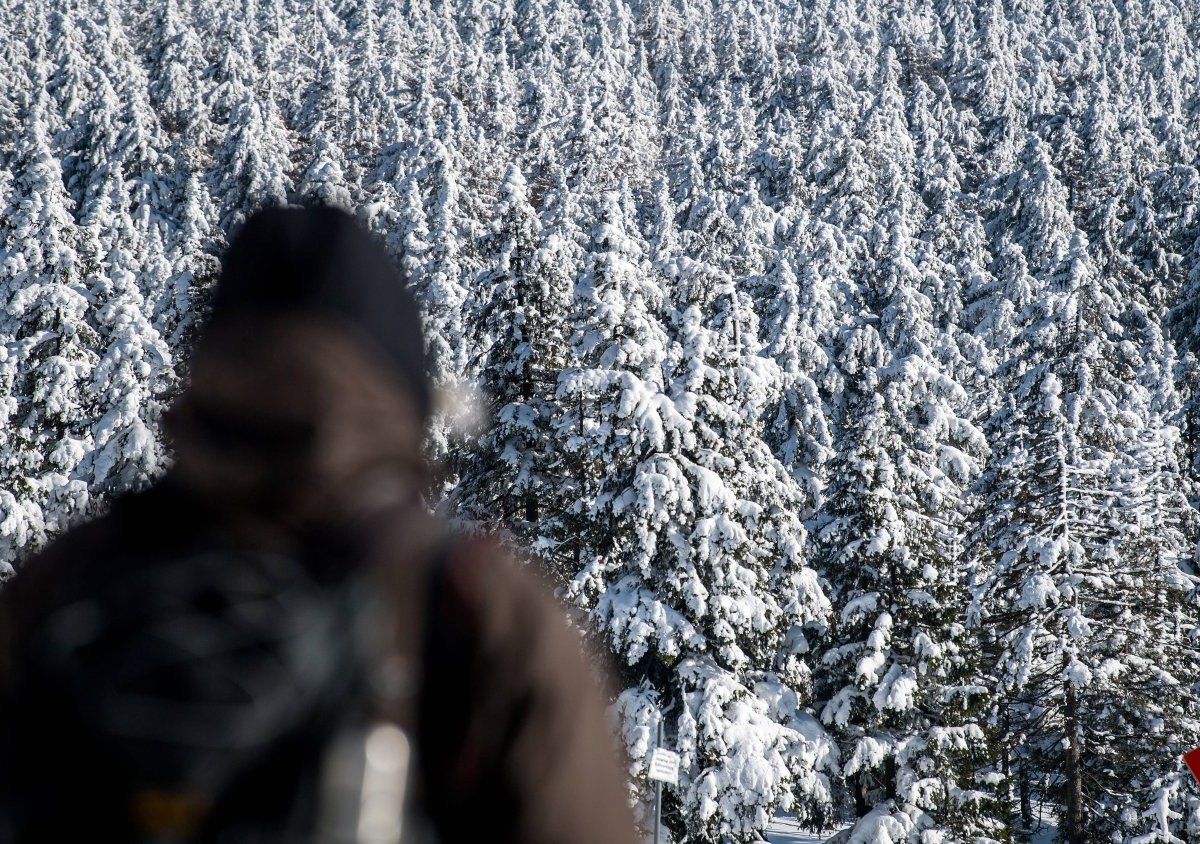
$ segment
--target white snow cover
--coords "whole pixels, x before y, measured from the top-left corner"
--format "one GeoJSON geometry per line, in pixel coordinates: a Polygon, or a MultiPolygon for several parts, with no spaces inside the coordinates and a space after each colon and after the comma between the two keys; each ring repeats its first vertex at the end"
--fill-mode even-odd
{"type": "Polygon", "coordinates": [[[845,835],[863,841],[985,841],[1021,824],[1021,790],[1048,813],[1069,818],[1070,780],[1086,783],[1085,841],[1169,841],[1200,836],[1200,794],[1178,757],[1200,742],[1196,586],[1200,285],[1195,199],[1200,181],[1200,21],[1190,0],[992,3],[872,0],[837,2],[453,0],[447,3],[39,0],[0,7],[0,581],[19,575],[34,550],[120,492],[149,483],[170,465],[157,422],[179,386],[228,234],[255,206],[312,200],[352,209],[402,262],[423,309],[434,378],[443,395],[474,393],[483,424],[466,424],[470,411],[441,401],[428,446],[443,468],[429,503],[461,523],[495,529],[529,552],[623,678],[614,708],[628,752],[632,799],[644,810],[649,792],[642,767],[657,722],[684,752],[684,786],[668,790],[667,815],[674,840],[757,842],[779,807],[817,825],[864,811],[845,835]]]}

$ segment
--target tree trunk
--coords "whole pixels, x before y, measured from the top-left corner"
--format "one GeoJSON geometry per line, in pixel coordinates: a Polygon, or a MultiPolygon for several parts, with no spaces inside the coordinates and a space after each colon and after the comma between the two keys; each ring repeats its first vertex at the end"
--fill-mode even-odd
{"type": "Polygon", "coordinates": [[[1074,685],[1068,681],[1066,685],[1066,734],[1070,743],[1066,760],[1067,788],[1067,812],[1065,827],[1065,841],[1069,844],[1085,844],[1081,752],[1081,735],[1077,697],[1074,685]]]}
{"type": "Polygon", "coordinates": [[[854,794],[856,814],[859,818],[865,817],[871,808],[867,796],[867,785],[865,775],[860,774],[855,781],[854,794]]]}
{"type": "Polygon", "coordinates": [[[1020,811],[1024,829],[1033,830],[1033,815],[1030,782],[1026,765],[1023,761],[1018,767],[1018,787],[1020,802],[1020,811]]]}
{"type": "MultiPolygon", "coordinates": [[[[1002,794],[1004,803],[1004,810],[1006,814],[1011,808],[1014,796],[1013,792],[1012,771],[1011,759],[1007,748],[1001,749],[1001,756],[999,761],[1001,771],[1004,777],[1002,794]]],[[[1006,727],[1004,734],[1008,734],[1006,727]]]]}

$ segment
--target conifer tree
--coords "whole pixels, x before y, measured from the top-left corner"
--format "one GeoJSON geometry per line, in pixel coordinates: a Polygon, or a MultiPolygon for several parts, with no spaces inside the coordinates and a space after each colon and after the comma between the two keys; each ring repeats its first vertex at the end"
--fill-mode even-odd
{"type": "Polygon", "coordinates": [[[99,497],[141,486],[157,474],[163,451],[155,433],[163,396],[171,380],[171,354],[150,322],[141,289],[139,270],[152,246],[136,229],[128,187],[118,161],[96,173],[81,226],[91,250],[86,262],[91,274],[83,280],[94,296],[97,359],[79,415],[90,424],[91,450],[76,471],[87,479],[90,496],[99,497]]]}
{"type": "MultiPolygon", "coordinates": [[[[826,345],[837,319],[827,292],[811,262],[806,260],[802,277],[797,279],[790,253],[781,249],[766,277],[766,312],[763,328],[766,345],[764,352],[773,358],[781,370],[781,400],[769,420],[765,436],[780,460],[807,489],[816,506],[822,493],[825,464],[831,454],[832,438],[823,386],[831,364],[826,345]]],[[[796,227],[807,236],[807,221],[802,221],[796,227]]]]}
{"type": "Polygon", "coordinates": [[[196,172],[190,171],[182,181],[172,202],[176,217],[172,228],[173,238],[170,245],[171,271],[162,295],[153,310],[154,327],[172,349],[186,348],[198,315],[202,313],[206,295],[216,277],[218,251],[223,239],[216,229],[216,210],[208,188],[196,172]]]}
{"type": "Polygon", "coordinates": [[[251,211],[266,205],[285,205],[292,190],[291,174],[291,143],[288,132],[270,99],[262,100],[247,91],[231,112],[227,140],[217,151],[221,177],[215,191],[221,211],[219,225],[225,231],[229,231],[251,211]]]}
{"type": "Polygon", "coordinates": [[[493,228],[486,245],[488,268],[478,287],[482,299],[474,310],[489,344],[479,349],[479,385],[487,398],[490,424],[465,457],[470,462],[459,470],[463,480],[455,494],[459,513],[512,530],[526,545],[537,537],[544,513],[555,513],[558,485],[554,437],[549,435],[557,413],[555,393],[558,376],[565,365],[565,341],[560,330],[564,290],[556,289],[540,250],[542,239],[540,218],[530,203],[528,186],[519,167],[510,165],[500,189],[493,228]]]}
{"type": "Polygon", "coordinates": [[[373,0],[365,0],[356,4],[350,25],[348,46],[358,70],[349,81],[347,88],[347,121],[345,137],[346,150],[363,170],[362,177],[368,181],[376,168],[379,151],[389,142],[394,142],[400,124],[389,92],[395,87],[387,78],[388,62],[380,50],[379,24],[377,7],[373,0]]]}
{"type": "MultiPolygon", "coordinates": [[[[980,486],[984,514],[976,536],[976,613],[996,633],[990,658],[998,685],[1002,742],[1012,750],[1022,822],[1028,824],[1033,798],[1058,806],[1063,838],[1072,844],[1131,832],[1151,804],[1151,773],[1134,789],[1115,784],[1123,775],[1115,759],[1132,759],[1161,771],[1136,749],[1147,733],[1163,732],[1180,747],[1192,726],[1176,695],[1190,696],[1152,653],[1159,647],[1171,653],[1170,664],[1183,668],[1193,659],[1176,620],[1190,587],[1174,553],[1132,553],[1144,509],[1132,503],[1146,493],[1126,480],[1126,455],[1164,455],[1153,443],[1164,434],[1137,389],[1137,372],[1144,364],[1122,326],[1118,295],[1090,261],[1085,236],[1070,227],[1064,190],[1035,144],[1026,157],[1045,200],[1018,230],[1037,277],[1037,290],[1003,369],[1012,397],[991,421],[994,455],[980,486]],[[1033,771],[1056,771],[1044,793],[1031,795],[1033,771]],[[1161,707],[1125,707],[1154,687],[1161,707]],[[1131,608],[1123,596],[1130,587],[1148,599],[1131,608]]],[[[1169,522],[1158,517],[1161,541],[1170,538],[1169,522]]]]}
{"type": "Polygon", "coordinates": [[[0,431],[0,489],[4,490],[0,551],[9,563],[27,546],[36,545],[84,511],[90,501],[87,482],[73,474],[93,444],[84,405],[87,381],[96,362],[96,333],[89,316],[91,305],[82,288],[88,254],[72,215],[74,204],[63,186],[61,169],[49,146],[47,114],[53,106],[43,90],[31,99],[25,113],[21,144],[15,156],[8,205],[4,212],[3,335],[12,382],[3,402],[6,422],[0,431]]]}
{"type": "Polygon", "coordinates": [[[825,502],[817,522],[816,544],[836,614],[820,650],[819,695],[822,720],[842,745],[842,773],[864,832],[883,822],[884,806],[894,806],[895,822],[908,827],[913,838],[935,828],[954,835],[998,835],[1002,826],[994,816],[985,785],[987,760],[980,750],[986,740],[980,716],[984,702],[974,640],[959,618],[966,592],[956,564],[962,543],[965,487],[974,479],[986,447],[980,432],[964,417],[966,394],[938,362],[932,303],[922,292],[903,218],[886,219],[889,241],[877,259],[877,275],[864,290],[867,319],[842,334],[836,362],[847,384],[825,502]]]}
{"type": "Polygon", "coordinates": [[[792,807],[799,791],[808,813],[826,794],[819,767],[827,765],[829,749],[798,707],[809,681],[802,628],[825,613],[824,597],[802,554],[803,529],[794,513],[803,493],[770,453],[755,425],[775,386],[776,371],[755,353],[758,325],[747,301],[720,272],[681,257],[664,267],[679,293],[680,311],[666,312],[624,196],[605,193],[578,295],[588,329],[576,337],[581,371],[563,381],[563,397],[579,394],[577,410],[564,418],[568,449],[578,454],[589,478],[582,564],[569,593],[591,613],[596,632],[618,655],[627,687],[620,701],[634,776],[645,790],[644,761],[637,752],[647,721],[672,710],[670,729],[684,758],[683,791],[668,804],[673,826],[699,841],[752,840],[764,828],[776,806],[792,807]],[[765,760],[761,790],[749,794],[735,784],[765,760]]]}
{"type": "Polygon", "coordinates": [[[153,41],[154,52],[151,58],[149,93],[151,102],[166,131],[187,140],[197,151],[206,149],[213,130],[204,104],[207,93],[198,71],[204,66],[203,49],[186,11],[179,8],[177,0],[167,0],[161,7],[156,23],[153,41]]]}
{"type": "Polygon", "coordinates": [[[77,126],[72,125],[86,107],[92,95],[91,83],[96,76],[89,63],[89,55],[94,55],[100,46],[94,36],[89,40],[83,29],[89,22],[71,14],[69,10],[51,11],[48,22],[44,18],[34,24],[49,30],[49,40],[45,50],[34,48],[35,59],[50,59],[52,70],[43,82],[57,108],[48,111],[45,117],[47,134],[53,144],[60,146],[68,146],[77,141],[77,126]]]}
{"type": "MultiPolygon", "coordinates": [[[[430,247],[423,277],[424,291],[422,299],[426,312],[426,323],[430,331],[430,351],[436,379],[443,382],[454,380],[470,370],[474,338],[470,333],[471,316],[468,312],[468,280],[477,268],[471,245],[474,233],[469,223],[475,205],[464,193],[465,162],[453,146],[453,138],[434,137],[428,140],[428,171],[423,193],[428,201],[427,215],[430,247]]],[[[439,127],[439,135],[451,134],[439,127]]]]}

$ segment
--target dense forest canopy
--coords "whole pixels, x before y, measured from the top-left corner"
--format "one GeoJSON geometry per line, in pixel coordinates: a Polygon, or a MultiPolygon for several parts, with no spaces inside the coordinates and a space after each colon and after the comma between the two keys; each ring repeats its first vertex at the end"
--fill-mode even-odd
{"type": "Polygon", "coordinates": [[[1200,740],[1196,549],[1200,467],[1200,219],[1200,9],[1190,0],[518,0],[174,0],[144,5],[105,0],[19,0],[0,5],[0,575],[71,522],[162,472],[170,458],[157,432],[232,228],[261,204],[317,201],[353,209],[403,262],[424,308],[437,381],[481,390],[492,424],[465,435],[440,418],[430,448],[447,470],[438,506],[458,519],[506,531],[558,580],[562,597],[617,664],[632,798],[647,804],[646,755],[659,721],[684,760],[680,787],[667,790],[665,818],[677,840],[754,842],[777,810],[818,825],[840,816],[857,820],[855,841],[1023,841],[1048,811],[1068,842],[1200,840],[1200,795],[1177,759],[1200,740]]]}

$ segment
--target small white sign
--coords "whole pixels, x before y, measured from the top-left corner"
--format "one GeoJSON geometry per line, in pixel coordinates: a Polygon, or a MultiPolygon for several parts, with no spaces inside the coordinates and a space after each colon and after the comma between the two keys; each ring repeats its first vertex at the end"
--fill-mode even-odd
{"type": "Polygon", "coordinates": [[[678,785],[678,778],[680,759],[678,753],[662,748],[657,748],[652,751],[649,762],[648,778],[652,780],[660,781],[674,785],[678,785]]]}

